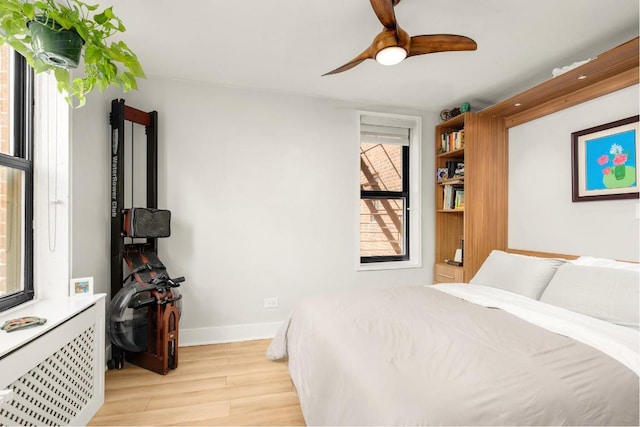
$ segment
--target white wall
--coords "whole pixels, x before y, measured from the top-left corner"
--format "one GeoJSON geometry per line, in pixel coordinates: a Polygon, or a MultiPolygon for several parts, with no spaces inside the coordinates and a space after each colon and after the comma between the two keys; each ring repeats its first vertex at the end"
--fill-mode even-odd
{"type": "MultiPolygon", "coordinates": [[[[352,187],[358,175],[356,110],[383,111],[404,114],[421,114],[417,112],[206,84],[152,78],[142,82],[140,91],[124,95],[128,105],[147,111],[158,110],[160,122],[160,157],[159,206],[173,211],[172,237],[160,241],[160,256],[172,274],[188,277],[183,289],[184,311],[181,323],[181,343],[239,339],[269,335],[300,298],[316,293],[364,287],[420,285],[431,281],[433,257],[433,149],[434,114],[423,114],[423,267],[418,269],[357,272],[354,212],[357,207],[357,192],[352,187]],[[262,309],[263,297],[280,297],[280,309],[262,309]]],[[[638,113],[638,87],[633,87],[510,129],[509,247],[638,260],[638,224],[635,200],[571,203],[570,133],[638,113]],[[611,231],[611,224],[624,232],[611,231]]],[[[72,277],[95,276],[95,291],[109,293],[109,113],[111,100],[122,95],[112,88],[106,94],[91,94],[85,107],[73,111],[72,172],[72,277]]]]}
{"type": "Polygon", "coordinates": [[[639,86],[634,86],[510,129],[509,138],[509,247],[581,255],[589,255],[639,261],[639,222],[637,217],[638,199],[572,203],[571,166],[571,133],[639,114],[639,86]]]}
{"type": "Polygon", "coordinates": [[[97,92],[90,94],[84,107],[72,110],[71,163],[71,277],[94,276],[94,293],[110,293],[109,273],[110,239],[110,198],[109,188],[110,178],[110,137],[109,116],[111,99],[121,96],[115,89],[109,89],[104,93],[97,92]]]}
{"type": "MultiPolygon", "coordinates": [[[[365,287],[421,285],[431,281],[433,257],[433,150],[423,149],[423,266],[416,269],[356,272],[357,252],[355,214],[359,202],[354,188],[359,172],[356,109],[420,115],[420,112],[384,109],[329,100],[154,78],[141,82],[140,91],[124,95],[127,104],[145,111],[159,111],[159,207],[172,210],[172,236],[159,242],[159,255],[173,276],[186,275],[181,332],[181,343],[239,339],[271,334],[300,298],[317,293],[365,287]],[[280,309],[263,310],[264,297],[280,297],[280,309]]],[[[73,275],[97,275],[96,291],[109,292],[109,134],[107,117],[112,97],[93,94],[84,108],[74,111],[73,174],[73,275]]],[[[423,115],[423,136],[425,147],[432,147],[435,114],[423,115]]]]}

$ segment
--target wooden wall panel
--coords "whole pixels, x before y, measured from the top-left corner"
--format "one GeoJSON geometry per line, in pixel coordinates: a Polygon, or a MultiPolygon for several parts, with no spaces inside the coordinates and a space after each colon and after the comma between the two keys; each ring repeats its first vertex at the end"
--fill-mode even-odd
{"type": "Polygon", "coordinates": [[[526,109],[519,113],[513,114],[504,121],[507,128],[513,127],[579,104],[602,96],[630,86],[640,82],[640,72],[637,66],[635,68],[625,71],[618,75],[597,82],[589,86],[580,89],[566,95],[555,98],[533,107],[526,109]]]}
{"type": "Polygon", "coordinates": [[[485,116],[475,116],[469,119],[468,128],[473,131],[469,143],[465,149],[465,201],[466,205],[465,226],[465,282],[473,277],[492,249],[506,249],[507,218],[508,153],[503,123],[501,119],[485,116]]]}
{"type": "MultiPolygon", "coordinates": [[[[571,98],[573,94],[581,92],[585,88],[592,88],[591,96],[596,97],[624,88],[609,84],[626,75],[632,75],[634,69],[636,74],[639,66],[639,55],[640,45],[638,37],[632,40],[601,54],[591,61],[567,72],[484,109],[479,114],[506,118],[520,114],[526,110],[535,109],[544,104],[566,97],[571,98]],[[609,83],[600,83],[608,80],[609,83]],[[579,78],[586,75],[584,79],[579,78]]],[[[569,106],[561,103],[555,106],[556,110],[548,109],[547,114],[558,111],[569,106]]],[[[627,86],[631,85],[634,81],[628,81],[627,86]]]]}

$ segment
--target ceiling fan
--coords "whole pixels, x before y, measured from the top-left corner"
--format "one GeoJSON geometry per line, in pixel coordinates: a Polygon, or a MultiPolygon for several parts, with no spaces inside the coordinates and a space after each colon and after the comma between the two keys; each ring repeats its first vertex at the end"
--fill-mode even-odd
{"type": "Polygon", "coordinates": [[[373,59],[384,65],[394,65],[408,57],[437,52],[454,51],[477,50],[477,45],[475,41],[465,36],[446,34],[410,36],[397,24],[394,9],[401,0],[370,0],[374,11],[384,28],[375,38],[368,48],[349,62],[336,69],[322,75],[324,76],[339,73],[350,69],[367,59],[373,59]]]}

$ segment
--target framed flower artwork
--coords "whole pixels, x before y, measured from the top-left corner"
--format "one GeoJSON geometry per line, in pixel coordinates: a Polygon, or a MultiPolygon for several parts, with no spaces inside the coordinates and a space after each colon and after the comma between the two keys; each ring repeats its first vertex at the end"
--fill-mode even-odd
{"type": "Polygon", "coordinates": [[[639,126],[639,115],[572,133],[572,202],[620,199],[639,198],[637,161],[639,152],[638,140],[639,126]]]}

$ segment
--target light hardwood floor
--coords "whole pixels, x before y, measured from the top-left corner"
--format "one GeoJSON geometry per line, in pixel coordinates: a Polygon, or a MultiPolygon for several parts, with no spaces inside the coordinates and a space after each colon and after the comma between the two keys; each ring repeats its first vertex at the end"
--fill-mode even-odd
{"type": "Polygon", "coordinates": [[[90,422],[90,426],[107,425],[229,425],[305,425],[296,392],[289,376],[286,362],[274,362],[266,359],[265,352],[271,340],[252,341],[179,348],[179,367],[163,376],[129,364],[121,370],[106,371],[105,389],[105,403],[90,422]]]}

